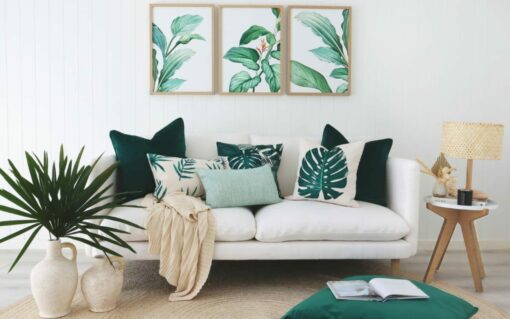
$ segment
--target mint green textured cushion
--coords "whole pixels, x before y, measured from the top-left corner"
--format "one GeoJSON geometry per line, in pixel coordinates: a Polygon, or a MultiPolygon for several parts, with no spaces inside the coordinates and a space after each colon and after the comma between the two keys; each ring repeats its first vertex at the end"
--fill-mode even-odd
{"type": "MultiPolygon", "coordinates": [[[[466,319],[470,318],[477,313],[478,309],[462,299],[442,291],[436,288],[418,281],[413,281],[413,283],[425,292],[431,298],[424,300],[392,300],[384,302],[355,301],[337,300],[328,288],[323,289],[297,305],[287,312],[282,319],[386,319],[430,319],[434,318],[449,319],[466,319]]],[[[343,279],[346,280],[363,280],[368,281],[373,278],[382,276],[354,276],[343,279]]]]}
{"type": "Polygon", "coordinates": [[[185,157],[185,148],[184,123],[182,118],[178,118],[156,133],[151,139],[147,139],[140,137],[126,134],[113,130],[109,133],[119,164],[117,171],[117,191],[122,192],[137,192],[132,198],[142,197],[148,193],[154,192],[155,188],[155,182],[147,158],[148,153],[177,157],[185,157]]]}
{"type": "Polygon", "coordinates": [[[210,170],[200,169],[196,171],[201,180],[205,190],[206,196],[206,204],[213,208],[246,206],[255,205],[261,205],[277,203],[281,201],[273,175],[269,165],[265,165],[259,168],[236,170],[210,170]]]}

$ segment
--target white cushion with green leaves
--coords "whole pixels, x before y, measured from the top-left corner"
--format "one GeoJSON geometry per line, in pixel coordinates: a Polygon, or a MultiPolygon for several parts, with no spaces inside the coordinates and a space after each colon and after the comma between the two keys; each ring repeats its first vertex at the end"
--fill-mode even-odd
{"type": "Polygon", "coordinates": [[[356,181],[358,165],[364,148],[364,142],[358,142],[340,145],[330,149],[302,140],[300,144],[300,160],[297,173],[297,178],[293,195],[287,198],[295,200],[304,200],[321,201],[345,206],[358,207],[358,203],[354,200],[356,193],[356,181]]]}
{"type": "Polygon", "coordinates": [[[227,168],[222,158],[213,160],[204,160],[189,158],[168,157],[156,154],[147,154],[148,159],[154,178],[156,186],[154,194],[157,198],[162,198],[167,194],[180,193],[184,193],[190,196],[200,197],[205,194],[204,188],[199,177],[196,173],[197,169],[205,169],[218,170],[227,168]]]}

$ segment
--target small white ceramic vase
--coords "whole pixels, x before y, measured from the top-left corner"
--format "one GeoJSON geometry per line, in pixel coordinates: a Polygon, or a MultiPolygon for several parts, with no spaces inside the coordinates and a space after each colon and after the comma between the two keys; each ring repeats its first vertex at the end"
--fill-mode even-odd
{"type": "Polygon", "coordinates": [[[432,193],[433,193],[433,196],[440,197],[446,197],[448,193],[448,191],[445,183],[440,181],[436,180],[434,185],[432,193]]]}
{"type": "Polygon", "coordinates": [[[86,271],[82,276],[81,281],[81,288],[85,299],[88,303],[89,307],[92,312],[107,312],[116,308],[118,299],[122,290],[123,280],[124,262],[123,258],[117,257],[110,257],[112,264],[105,258],[98,258],[93,266],[86,271]]]}
{"type": "Polygon", "coordinates": [[[47,252],[45,258],[36,265],[34,267],[31,272],[31,286],[32,294],[39,310],[40,317],[45,318],[58,318],[67,315],[71,310],[71,304],[77,288],[78,280],[78,273],[76,261],[77,250],[75,246],[70,243],[61,243],[60,240],[49,240],[47,248],[47,252]],[[72,255],[71,259],[64,257],[62,253],[62,248],[68,248],[72,250],[72,255]]]}

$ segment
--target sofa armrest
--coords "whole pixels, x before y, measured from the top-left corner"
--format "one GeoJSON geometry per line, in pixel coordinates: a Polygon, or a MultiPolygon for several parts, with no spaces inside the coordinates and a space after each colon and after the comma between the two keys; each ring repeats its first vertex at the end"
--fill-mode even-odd
{"type": "MultiPolygon", "coordinates": [[[[107,156],[103,156],[96,165],[90,175],[90,180],[93,180],[95,178],[105,170],[116,162],[116,158],[115,155],[109,155],[107,156]]],[[[115,171],[107,180],[104,185],[105,186],[112,184],[114,185],[102,196],[107,196],[115,194],[116,188],[117,172],[115,171]]],[[[110,209],[105,209],[95,214],[97,215],[107,215],[112,211],[111,207],[110,209]]],[[[102,221],[102,219],[94,219],[89,222],[99,225],[102,221]]],[[[95,205],[96,206],[103,205],[111,200],[107,199],[107,200],[101,202],[95,205]]],[[[100,188],[104,190],[104,187],[100,188]]]]}
{"type": "Polygon", "coordinates": [[[404,239],[411,244],[411,251],[412,255],[416,254],[418,238],[419,216],[419,201],[420,191],[419,193],[420,177],[419,166],[415,161],[401,158],[389,158],[387,164],[387,191],[388,207],[403,218],[408,224],[410,228],[410,232],[404,239]]]}

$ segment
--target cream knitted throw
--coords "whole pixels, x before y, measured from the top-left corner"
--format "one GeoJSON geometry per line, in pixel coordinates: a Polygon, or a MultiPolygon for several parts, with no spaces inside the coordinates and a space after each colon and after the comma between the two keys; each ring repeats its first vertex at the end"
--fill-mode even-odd
{"type": "Polygon", "coordinates": [[[172,285],[176,287],[175,292],[170,294],[169,301],[192,300],[200,291],[208,276],[214,251],[215,229],[215,221],[210,209],[201,199],[178,193],[178,194],[166,195],[160,202],[151,194],[147,195],[141,204],[148,209],[149,214],[145,224],[149,242],[149,252],[160,256],[160,265],[159,274],[164,277],[172,285]]]}

